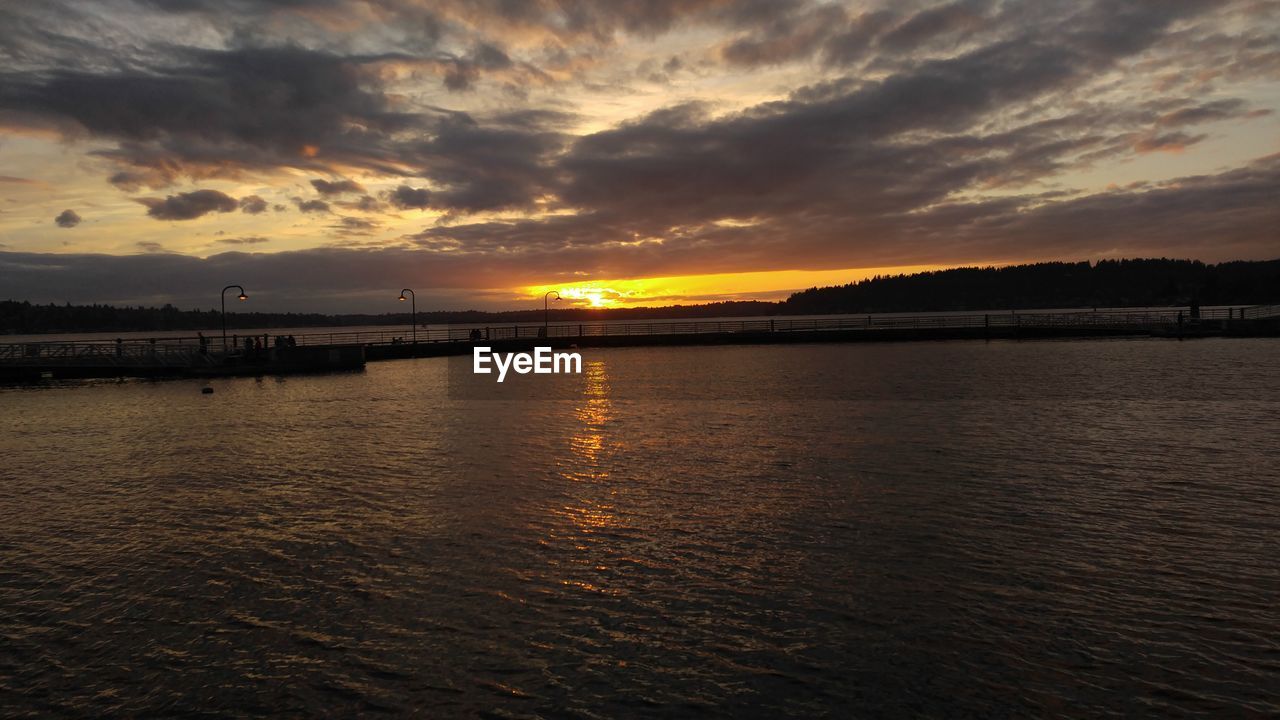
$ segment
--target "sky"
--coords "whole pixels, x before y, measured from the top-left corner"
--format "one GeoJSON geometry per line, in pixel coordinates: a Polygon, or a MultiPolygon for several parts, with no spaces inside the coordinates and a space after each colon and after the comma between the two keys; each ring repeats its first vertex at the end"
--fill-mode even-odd
{"type": "Polygon", "coordinates": [[[214,308],[223,285],[241,283],[258,311],[396,312],[400,288],[415,289],[420,310],[540,308],[544,291],[561,289],[565,304],[615,306],[782,298],[795,289],[939,267],[1132,257],[1177,257],[1213,261],[1280,258],[1280,0],[813,2],[806,0],[45,0],[0,0],[0,299],[214,308]]]}

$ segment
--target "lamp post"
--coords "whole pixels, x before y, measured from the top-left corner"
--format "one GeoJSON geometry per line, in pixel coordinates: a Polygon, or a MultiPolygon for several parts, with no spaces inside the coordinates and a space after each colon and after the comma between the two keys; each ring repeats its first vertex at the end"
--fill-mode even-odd
{"type": "Polygon", "coordinates": [[[402,289],[398,301],[406,301],[405,293],[409,293],[411,302],[412,314],[412,334],[414,344],[416,347],[416,295],[412,289],[402,289]]]}
{"type": "Polygon", "coordinates": [[[243,301],[247,300],[247,296],[242,286],[234,284],[222,288],[221,299],[222,341],[224,353],[227,351],[226,332],[226,321],[225,298],[225,293],[230,289],[235,288],[239,290],[238,300],[243,301]]]}
{"type": "Polygon", "coordinates": [[[558,302],[561,298],[557,290],[552,290],[544,294],[544,337],[549,335],[548,329],[549,321],[549,310],[548,299],[551,294],[555,294],[558,302]]]}

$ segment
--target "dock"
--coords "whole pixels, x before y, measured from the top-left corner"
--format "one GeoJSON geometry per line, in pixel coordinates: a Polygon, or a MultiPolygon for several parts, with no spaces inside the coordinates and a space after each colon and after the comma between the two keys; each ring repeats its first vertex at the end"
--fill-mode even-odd
{"type": "Polygon", "coordinates": [[[1012,311],[993,313],[877,314],[797,318],[779,317],[763,319],[567,323],[452,326],[446,329],[414,330],[330,332],[294,335],[295,346],[244,350],[244,339],[259,339],[270,346],[271,332],[255,335],[233,335],[224,346],[221,338],[177,337],[137,340],[73,342],[55,341],[0,344],[0,380],[21,382],[54,379],[110,377],[209,377],[233,375],[270,375],[361,370],[367,361],[469,354],[478,343],[503,351],[525,350],[542,344],[556,348],[984,339],[1017,339],[1144,336],[1183,339],[1210,337],[1280,337],[1280,304],[1202,310],[1194,318],[1186,308],[1094,311],[1012,311]]]}

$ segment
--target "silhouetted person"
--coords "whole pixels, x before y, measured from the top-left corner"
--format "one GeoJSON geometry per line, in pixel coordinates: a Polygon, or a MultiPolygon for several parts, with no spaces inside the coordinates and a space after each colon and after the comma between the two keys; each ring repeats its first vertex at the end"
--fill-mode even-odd
{"type": "Polygon", "coordinates": [[[295,338],[293,335],[289,335],[287,339],[287,347],[297,347],[297,343],[295,338]]]}
{"type": "Polygon", "coordinates": [[[253,354],[254,346],[254,342],[252,338],[246,337],[244,344],[244,352],[246,356],[250,356],[253,354]]]}
{"type": "Polygon", "coordinates": [[[115,353],[116,357],[122,357],[122,339],[118,337],[115,341],[116,345],[115,349],[115,353]]]}
{"type": "Polygon", "coordinates": [[[1190,313],[1191,319],[1196,320],[1200,319],[1200,304],[1198,300],[1193,300],[1190,305],[1190,313]]]}
{"type": "Polygon", "coordinates": [[[197,332],[199,347],[199,352],[202,354],[207,354],[208,342],[207,338],[203,336],[202,332],[197,332]]]}
{"type": "Polygon", "coordinates": [[[473,328],[470,332],[469,336],[471,341],[479,341],[482,336],[481,331],[477,328],[473,328]]]}

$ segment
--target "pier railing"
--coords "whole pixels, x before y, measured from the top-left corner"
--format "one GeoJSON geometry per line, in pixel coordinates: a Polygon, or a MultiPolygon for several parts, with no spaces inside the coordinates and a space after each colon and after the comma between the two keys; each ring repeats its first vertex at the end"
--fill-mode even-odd
{"type": "MultiPolygon", "coordinates": [[[[481,340],[492,340],[681,334],[919,329],[1008,328],[1044,328],[1151,329],[1177,326],[1180,313],[1184,323],[1219,322],[1246,317],[1240,312],[1249,308],[1232,308],[1203,309],[1198,318],[1192,318],[1187,308],[1093,311],[968,313],[847,315],[807,318],[781,317],[745,320],[681,320],[572,322],[554,322],[545,326],[532,323],[500,324],[462,324],[446,328],[417,330],[417,341],[423,343],[468,341],[477,330],[481,340]]],[[[293,337],[299,345],[396,344],[412,342],[411,330],[396,331],[361,331],[300,334],[293,337]]]]}
{"type": "Polygon", "coordinates": [[[1245,319],[1254,319],[1275,318],[1280,317],[1280,305],[1261,305],[1251,307],[1241,308],[1241,317],[1245,319]]]}
{"type": "Polygon", "coordinates": [[[221,353],[204,352],[197,343],[188,342],[186,338],[167,338],[162,341],[149,340],[65,342],[32,342],[0,344],[0,363],[36,365],[53,365],[146,367],[186,367],[213,364],[221,353]]]}
{"type": "MultiPolygon", "coordinates": [[[[980,313],[898,314],[847,315],[805,318],[782,317],[742,320],[664,320],[629,322],[616,321],[539,324],[531,323],[479,325],[471,324],[417,330],[418,343],[462,342],[474,339],[489,340],[695,334],[817,332],[823,331],[977,329],[1043,328],[1145,331],[1203,324],[1221,325],[1236,319],[1250,320],[1280,316],[1280,305],[1205,309],[1194,318],[1187,307],[1128,310],[1028,311],[980,313]]],[[[276,335],[269,330],[253,335],[237,334],[228,338],[228,348],[224,350],[220,338],[185,337],[71,342],[55,341],[0,344],[0,362],[23,364],[63,363],[115,365],[185,365],[215,363],[226,356],[239,354],[246,340],[263,340],[267,349],[274,345],[276,335]]],[[[296,334],[291,336],[298,346],[373,345],[407,344],[414,338],[411,328],[401,330],[351,331],[296,334]]]]}

